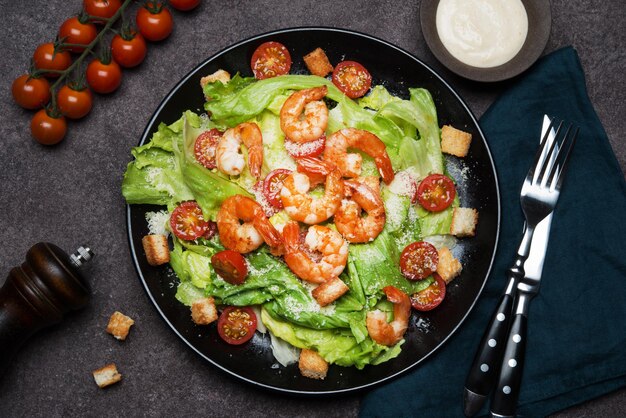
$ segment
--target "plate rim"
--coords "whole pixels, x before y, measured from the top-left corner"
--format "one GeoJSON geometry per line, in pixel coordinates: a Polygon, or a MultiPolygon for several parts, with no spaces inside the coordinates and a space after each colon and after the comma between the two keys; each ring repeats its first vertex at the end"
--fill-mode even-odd
{"type": "Polygon", "coordinates": [[[312,391],[296,390],[274,386],[242,376],[221,365],[203,353],[182,335],[167,317],[150,291],[146,280],[140,267],[138,255],[133,242],[131,219],[131,205],[126,203],[126,215],[127,237],[132,260],[135,269],[144,289],[153,305],[170,328],[182,341],[205,360],[231,376],[254,386],[276,393],[310,397],[326,396],[359,392],[383,384],[400,376],[415,368],[441,348],[458,330],[473,310],[484,289],[492,270],[499,243],[501,224],[501,197],[496,166],[486,138],[474,114],[455,89],[432,68],[417,57],[402,48],[380,38],[361,32],[349,29],[323,26],[299,26],[274,30],[250,36],[226,47],[212,55],[196,65],[183,77],[172,88],[161,101],[146,124],[138,145],[142,145],[147,139],[159,115],[172,96],[201,68],[209,62],[235,48],[258,39],[273,35],[295,32],[314,31],[322,31],[337,32],[366,38],[373,41],[378,42],[399,52],[423,66],[445,86],[457,99],[475,124],[485,148],[494,177],[495,183],[497,218],[496,222],[494,247],[488,267],[479,290],[464,315],[448,335],[444,338],[423,357],[400,371],[376,381],[347,388],[330,390],[312,391]]]}

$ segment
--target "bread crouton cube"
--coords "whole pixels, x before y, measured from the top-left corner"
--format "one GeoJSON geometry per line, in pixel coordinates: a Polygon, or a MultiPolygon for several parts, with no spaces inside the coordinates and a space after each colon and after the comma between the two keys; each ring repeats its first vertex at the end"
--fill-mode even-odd
{"type": "Polygon", "coordinates": [[[142,243],[148,264],[156,266],[168,263],[170,260],[170,252],[166,235],[154,234],[156,235],[147,235],[142,238],[142,243]]]}
{"type": "Polygon", "coordinates": [[[125,340],[129,333],[130,327],[134,324],[134,320],[118,311],[115,311],[110,318],[109,322],[106,329],[106,332],[112,335],[119,340],[125,340]]]}
{"type": "Polygon", "coordinates": [[[471,142],[472,136],[471,134],[457,129],[448,125],[444,125],[441,131],[441,148],[442,152],[460,157],[465,157],[468,153],[471,142]]]}
{"type": "Polygon", "coordinates": [[[194,301],[191,307],[191,314],[193,322],[199,325],[207,325],[214,321],[218,319],[218,315],[214,300],[212,297],[207,297],[194,301]]]}
{"type": "Polygon", "coordinates": [[[329,364],[316,352],[308,349],[302,349],[300,355],[298,364],[301,374],[305,377],[316,379],[324,379],[328,371],[329,364]]]}
{"type": "Polygon", "coordinates": [[[443,247],[438,251],[439,257],[439,261],[437,269],[437,272],[446,283],[448,284],[455,278],[459,275],[462,269],[462,266],[459,260],[455,258],[449,248],[443,247]]]}
{"type": "Polygon", "coordinates": [[[450,234],[460,237],[467,237],[474,236],[476,227],[478,220],[478,212],[472,208],[462,208],[458,207],[454,208],[452,218],[450,230],[450,234]]]}
{"type": "Polygon", "coordinates": [[[349,290],[348,286],[340,279],[337,277],[333,277],[320,285],[312,291],[312,295],[316,300],[320,306],[325,306],[331,303],[336,300],[344,294],[349,290]]]}
{"type": "Polygon", "coordinates": [[[307,67],[312,74],[317,76],[324,77],[328,74],[333,71],[333,67],[323,49],[318,47],[315,50],[304,56],[304,60],[307,67]]]}
{"type": "Polygon", "coordinates": [[[101,388],[103,388],[118,382],[121,380],[122,376],[118,371],[115,364],[111,362],[111,364],[105,366],[92,372],[95,381],[97,385],[101,388]]]}
{"type": "Polygon", "coordinates": [[[231,78],[230,74],[224,70],[220,69],[215,72],[200,79],[200,84],[203,89],[207,84],[219,81],[225,84],[229,82],[231,78]]]}

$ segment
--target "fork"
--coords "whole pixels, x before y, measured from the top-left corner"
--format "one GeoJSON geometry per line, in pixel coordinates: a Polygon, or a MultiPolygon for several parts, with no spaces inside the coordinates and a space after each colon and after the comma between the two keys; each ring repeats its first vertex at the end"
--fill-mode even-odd
{"type": "Polygon", "coordinates": [[[512,317],[515,295],[518,295],[513,323],[511,330],[519,331],[512,335],[525,336],[527,305],[539,289],[539,283],[524,279],[524,263],[528,257],[535,229],[539,223],[553,212],[557,202],[569,158],[578,133],[578,128],[571,134],[571,124],[559,142],[559,137],[562,132],[563,122],[559,123],[556,132],[551,136],[555,122],[553,118],[545,133],[530,169],[523,183],[520,195],[520,203],[526,220],[522,239],[513,266],[508,270],[507,277],[509,281],[482,339],[465,383],[464,400],[464,412],[466,416],[473,416],[480,410],[485,400],[495,383],[503,352],[507,355],[504,364],[512,359],[520,367],[503,367],[508,373],[501,373],[497,388],[501,391],[496,391],[492,405],[492,412],[506,417],[511,408],[514,414],[520,382],[525,343],[507,340],[507,336],[512,317]]]}

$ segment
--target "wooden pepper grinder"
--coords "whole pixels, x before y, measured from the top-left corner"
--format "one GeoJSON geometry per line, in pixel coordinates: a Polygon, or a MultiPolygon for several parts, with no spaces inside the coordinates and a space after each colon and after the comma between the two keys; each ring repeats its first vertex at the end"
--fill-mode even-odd
{"type": "Polygon", "coordinates": [[[85,306],[89,300],[91,291],[87,282],[81,275],[79,269],[93,257],[93,253],[88,247],[80,247],[71,257],[58,247],[50,243],[37,243],[28,250],[25,263],[12,269],[0,291],[0,376],[5,371],[12,358],[26,340],[40,329],[60,322],[65,314],[71,310],[77,310],[85,306]]]}

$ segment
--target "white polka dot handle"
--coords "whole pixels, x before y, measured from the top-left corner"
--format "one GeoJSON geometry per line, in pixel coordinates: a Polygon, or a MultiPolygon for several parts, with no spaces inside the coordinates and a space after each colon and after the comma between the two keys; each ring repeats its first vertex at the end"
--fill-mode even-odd
{"type": "Polygon", "coordinates": [[[491,406],[491,411],[493,415],[508,417],[514,417],[521,386],[522,374],[525,353],[527,329],[527,317],[523,314],[516,314],[513,319],[512,325],[505,344],[504,355],[502,360],[499,378],[494,390],[491,406]]]}

